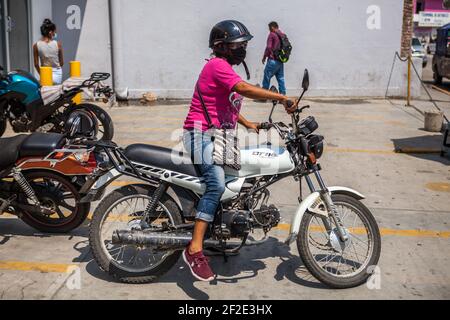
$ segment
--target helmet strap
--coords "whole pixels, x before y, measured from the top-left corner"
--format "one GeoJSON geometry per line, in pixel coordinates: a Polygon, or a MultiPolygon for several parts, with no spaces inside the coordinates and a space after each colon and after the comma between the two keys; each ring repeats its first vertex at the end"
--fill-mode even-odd
{"type": "Polygon", "coordinates": [[[247,78],[247,80],[250,80],[250,74],[249,69],[245,61],[242,62],[242,63],[245,69],[246,74],[247,78]]]}

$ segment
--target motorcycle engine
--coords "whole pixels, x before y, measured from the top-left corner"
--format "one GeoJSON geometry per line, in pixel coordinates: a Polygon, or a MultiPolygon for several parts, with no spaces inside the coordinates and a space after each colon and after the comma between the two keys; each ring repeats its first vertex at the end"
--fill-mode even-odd
{"type": "Polygon", "coordinates": [[[11,116],[11,124],[16,132],[24,132],[28,131],[29,125],[30,127],[31,121],[29,115],[24,111],[23,107],[19,104],[13,103],[12,101],[10,110],[11,116]]]}
{"type": "Polygon", "coordinates": [[[229,233],[229,237],[234,238],[240,238],[242,237],[251,230],[250,215],[249,211],[239,210],[224,210],[223,215],[223,219],[222,221],[224,226],[229,233]]]}
{"type": "Polygon", "coordinates": [[[229,232],[229,236],[233,238],[240,238],[254,229],[262,229],[267,232],[274,227],[277,226],[280,220],[280,211],[273,205],[268,206],[262,206],[258,209],[252,212],[245,210],[224,210],[223,217],[223,223],[229,232]]]}
{"type": "Polygon", "coordinates": [[[256,210],[255,209],[253,213],[254,217],[254,224],[255,228],[261,228],[268,231],[272,228],[277,226],[280,221],[280,213],[278,209],[278,208],[273,205],[265,206],[267,205],[262,205],[260,209],[256,210]]]}
{"type": "Polygon", "coordinates": [[[25,115],[23,115],[11,121],[11,125],[12,125],[16,132],[24,132],[28,131],[28,129],[30,122],[27,116],[25,115]]]}

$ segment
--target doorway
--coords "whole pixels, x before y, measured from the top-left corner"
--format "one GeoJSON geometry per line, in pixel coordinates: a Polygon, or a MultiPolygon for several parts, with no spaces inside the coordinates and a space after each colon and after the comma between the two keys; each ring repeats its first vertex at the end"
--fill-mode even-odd
{"type": "Polygon", "coordinates": [[[16,70],[18,69],[28,71],[30,70],[30,52],[31,54],[29,15],[29,0],[0,0],[2,19],[0,29],[0,36],[1,40],[0,51],[0,63],[3,63],[6,70],[16,70]]]}

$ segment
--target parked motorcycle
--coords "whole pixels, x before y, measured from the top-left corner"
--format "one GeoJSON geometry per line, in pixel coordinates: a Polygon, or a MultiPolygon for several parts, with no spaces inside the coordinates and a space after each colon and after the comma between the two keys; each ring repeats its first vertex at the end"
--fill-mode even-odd
{"type": "Polygon", "coordinates": [[[33,133],[29,135],[23,134],[8,138],[0,138],[0,148],[2,152],[0,159],[0,215],[7,213],[16,215],[33,228],[43,232],[54,233],[66,233],[78,227],[86,218],[90,209],[90,203],[81,203],[80,200],[83,195],[83,186],[87,183],[88,179],[97,168],[97,164],[93,150],[70,144],[72,140],[89,135],[94,136],[92,116],[82,109],[71,115],[67,123],[67,135],[55,133],[33,133]]]}
{"type": "Polygon", "coordinates": [[[23,71],[13,71],[3,75],[3,68],[0,66],[0,137],[4,134],[8,121],[15,133],[28,132],[49,132],[64,133],[65,123],[72,113],[78,110],[86,110],[97,118],[99,124],[97,138],[105,140],[111,140],[114,134],[114,130],[112,121],[108,113],[98,106],[94,104],[84,103],[76,105],[73,101],[73,98],[84,90],[95,90],[95,94],[103,96],[107,100],[111,101],[114,97],[113,91],[107,86],[99,84],[111,76],[107,73],[93,73],[90,78],[77,85],[70,87],[63,85],[58,86],[41,88],[40,84],[30,73],[23,71]],[[44,103],[42,91],[44,88],[52,90],[49,100],[44,103]]]}
{"type": "MultiPolygon", "coordinates": [[[[238,253],[243,246],[264,243],[265,238],[259,241],[250,239],[249,235],[256,230],[262,230],[266,234],[280,223],[280,213],[277,207],[269,202],[270,195],[268,187],[289,176],[300,182],[304,179],[312,193],[303,199],[300,191],[299,206],[292,221],[286,245],[296,242],[301,259],[311,274],[323,283],[334,288],[347,288],[357,286],[367,281],[379,259],[381,247],[380,234],[376,221],[369,210],[360,200],[365,197],[356,191],[345,187],[327,187],[320,174],[321,167],[318,161],[323,152],[323,137],[314,133],[319,127],[314,117],[300,118],[300,114],[307,106],[298,109],[292,116],[292,124],[271,121],[276,102],[275,101],[268,121],[260,126],[263,130],[275,129],[284,142],[285,148],[268,144],[241,150],[242,169],[237,172],[225,166],[226,180],[226,189],[214,221],[210,226],[204,241],[204,246],[227,255],[238,253]]],[[[123,150],[113,143],[91,143],[84,141],[86,145],[95,145],[98,152],[103,154],[103,169],[97,172],[87,199],[97,201],[104,190],[114,179],[124,175],[138,179],[143,183],[124,186],[111,193],[101,201],[94,213],[90,227],[89,240],[95,260],[103,270],[119,280],[128,283],[147,283],[157,279],[173,267],[192,238],[196,205],[205,188],[199,173],[189,157],[176,151],[155,146],[140,144],[131,145],[123,150]]],[[[300,100],[309,87],[309,75],[305,69],[300,100]]]]}

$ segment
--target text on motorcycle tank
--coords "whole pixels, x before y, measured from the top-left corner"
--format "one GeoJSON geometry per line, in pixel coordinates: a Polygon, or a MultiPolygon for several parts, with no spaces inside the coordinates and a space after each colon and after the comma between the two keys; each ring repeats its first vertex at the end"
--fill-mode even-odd
{"type": "Polygon", "coordinates": [[[257,156],[264,158],[276,158],[278,154],[274,153],[261,152],[256,151],[251,154],[257,156]]]}

